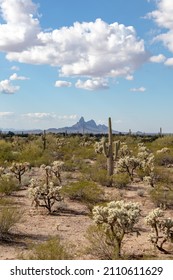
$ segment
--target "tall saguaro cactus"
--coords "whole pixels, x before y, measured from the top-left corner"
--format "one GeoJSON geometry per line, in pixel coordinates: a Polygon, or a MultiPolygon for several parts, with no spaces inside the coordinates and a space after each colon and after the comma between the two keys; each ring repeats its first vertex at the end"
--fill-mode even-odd
{"type": "Polygon", "coordinates": [[[103,145],[103,151],[105,155],[107,158],[107,165],[108,175],[111,176],[113,175],[113,143],[112,130],[111,119],[109,116],[108,123],[108,144],[106,147],[106,143],[104,140],[103,145]]]}
{"type": "Polygon", "coordinates": [[[112,130],[111,118],[109,116],[108,123],[108,144],[107,146],[105,140],[103,143],[103,151],[105,155],[107,158],[107,167],[108,175],[111,176],[113,175],[114,163],[114,161],[116,161],[118,154],[118,153],[120,146],[120,141],[116,141],[113,143],[113,139],[112,130]],[[113,150],[113,145],[114,143],[115,147],[113,152],[113,150]]]}

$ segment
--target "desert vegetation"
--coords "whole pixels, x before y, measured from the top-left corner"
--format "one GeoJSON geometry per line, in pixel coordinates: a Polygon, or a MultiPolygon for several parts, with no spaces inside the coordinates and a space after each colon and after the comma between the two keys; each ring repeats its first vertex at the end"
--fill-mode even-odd
{"type": "Polygon", "coordinates": [[[173,259],[173,136],[151,135],[138,136],[134,135],[112,135],[111,121],[109,117],[109,126],[108,135],[86,135],[48,134],[44,131],[43,135],[1,135],[0,142],[0,259],[148,259],[173,259]]]}

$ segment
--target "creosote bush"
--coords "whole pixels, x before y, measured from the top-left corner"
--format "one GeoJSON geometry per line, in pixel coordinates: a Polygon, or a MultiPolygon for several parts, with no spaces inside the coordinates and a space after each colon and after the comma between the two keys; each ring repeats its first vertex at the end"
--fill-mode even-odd
{"type": "Polygon", "coordinates": [[[89,244],[86,249],[86,252],[97,258],[101,260],[112,260],[117,259],[117,251],[115,246],[111,246],[111,244],[108,239],[107,236],[103,230],[101,226],[100,226],[93,225],[88,228],[86,233],[86,237],[89,242],[89,244]]]}
{"type": "Polygon", "coordinates": [[[10,173],[6,174],[5,174],[0,177],[0,196],[5,195],[3,194],[8,195],[9,195],[14,191],[20,190],[19,189],[19,185],[17,180],[13,178],[12,174],[8,174],[10,173]]]}
{"type": "Polygon", "coordinates": [[[0,208],[0,240],[8,240],[9,236],[10,233],[14,226],[20,221],[21,217],[21,213],[17,208],[8,206],[4,206],[0,208]]]}
{"type": "Polygon", "coordinates": [[[103,196],[104,192],[103,191],[96,183],[89,181],[79,181],[77,182],[71,183],[71,184],[62,188],[62,194],[68,196],[71,200],[75,200],[80,201],[86,205],[91,210],[94,205],[99,202],[103,200],[103,196]]]}
{"type": "Polygon", "coordinates": [[[71,254],[68,253],[66,248],[62,245],[59,237],[57,236],[52,238],[47,241],[43,242],[43,243],[32,246],[32,251],[27,256],[23,257],[24,259],[31,260],[67,260],[72,259],[72,258],[71,254]]]}
{"type": "Polygon", "coordinates": [[[113,177],[113,185],[117,188],[124,188],[130,183],[130,179],[128,174],[124,173],[117,173],[119,174],[114,174],[113,177]]]}

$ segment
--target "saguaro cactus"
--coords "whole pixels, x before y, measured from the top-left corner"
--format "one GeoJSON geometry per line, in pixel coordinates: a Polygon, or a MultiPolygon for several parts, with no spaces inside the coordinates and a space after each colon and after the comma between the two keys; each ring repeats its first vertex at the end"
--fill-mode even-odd
{"type": "Polygon", "coordinates": [[[46,131],[45,129],[42,135],[43,146],[43,150],[47,149],[46,148],[46,140],[47,142],[46,135],[46,131]]]}
{"type": "Polygon", "coordinates": [[[116,161],[118,155],[118,151],[120,147],[120,141],[115,141],[113,144],[113,139],[112,130],[111,119],[109,116],[108,123],[108,145],[106,145],[105,139],[103,142],[103,151],[105,155],[107,158],[107,167],[108,175],[111,176],[113,175],[114,163],[114,161],[116,161]],[[113,151],[113,145],[114,143],[115,147],[114,152],[113,151]]]}

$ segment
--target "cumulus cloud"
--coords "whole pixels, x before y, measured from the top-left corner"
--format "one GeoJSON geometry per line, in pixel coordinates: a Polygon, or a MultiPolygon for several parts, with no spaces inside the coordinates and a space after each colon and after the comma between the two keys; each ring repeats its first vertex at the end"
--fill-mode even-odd
{"type": "Polygon", "coordinates": [[[41,30],[40,24],[37,15],[37,6],[30,0],[0,0],[2,17],[5,22],[0,25],[0,50],[7,52],[6,58],[12,61],[35,64],[47,64],[59,67],[61,76],[83,76],[92,78],[95,77],[126,77],[131,76],[133,72],[147,60],[148,56],[144,46],[144,42],[137,37],[135,30],[132,26],[126,26],[116,22],[109,24],[100,19],[93,22],[76,22],[71,26],[49,31],[41,30]]]}
{"type": "Polygon", "coordinates": [[[18,91],[20,88],[19,86],[14,86],[11,82],[11,81],[7,79],[5,80],[0,81],[0,92],[6,94],[12,94],[18,91]]]}
{"type": "Polygon", "coordinates": [[[71,87],[72,85],[72,83],[67,81],[66,81],[59,80],[55,82],[55,87],[71,87]]]}
{"type": "Polygon", "coordinates": [[[150,57],[149,61],[150,59],[150,62],[157,63],[161,63],[165,61],[166,59],[166,57],[162,54],[161,54],[154,56],[150,57]]]}
{"type": "Polygon", "coordinates": [[[37,112],[35,113],[27,113],[22,115],[23,118],[33,119],[31,120],[35,121],[39,121],[44,120],[42,121],[51,120],[55,118],[56,118],[56,114],[52,113],[37,112]]]}
{"type": "Polygon", "coordinates": [[[164,64],[167,66],[173,66],[173,56],[172,58],[168,58],[165,62],[164,64]]]}
{"type": "MultiPolygon", "coordinates": [[[[92,90],[108,88],[108,84],[100,79],[123,77],[128,80],[132,80],[134,72],[144,63],[148,61],[149,55],[145,49],[144,41],[137,36],[135,29],[131,26],[126,26],[116,22],[109,24],[99,18],[92,22],[75,22],[72,26],[51,30],[41,29],[40,24],[37,13],[38,6],[30,0],[0,0],[1,13],[4,23],[0,23],[0,50],[6,52],[6,58],[10,61],[39,65],[47,64],[53,66],[58,67],[60,77],[79,77],[76,87],[92,90]],[[84,77],[88,79],[84,83],[80,80],[84,77]]],[[[56,81],[55,87],[70,87],[71,83],[64,81],[56,81]]]]}
{"type": "Polygon", "coordinates": [[[30,79],[28,77],[20,76],[19,76],[15,73],[13,74],[7,79],[0,81],[0,92],[6,94],[12,94],[20,90],[20,86],[16,85],[14,85],[13,86],[12,81],[21,80],[26,80],[30,79]]]}
{"type": "Polygon", "coordinates": [[[24,76],[19,76],[15,73],[11,75],[9,79],[12,80],[29,80],[29,78],[24,76]]]}
{"type": "Polygon", "coordinates": [[[11,67],[11,70],[15,71],[19,71],[21,69],[19,67],[14,65],[14,66],[11,67]]]}
{"type": "Polygon", "coordinates": [[[80,78],[76,83],[75,85],[77,89],[78,88],[89,90],[98,90],[107,89],[109,88],[107,80],[101,78],[98,78],[94,79],[89,79],[85,81],[80,80],[80,78]]]}
{"type": "Polygon", "coordinates": [[[52,123],[52,120],[58,121],[59,120],[76,120],[78,116],[76,114],[68,115],[57,115],[56,113],[50,112],[38,112],[32,113],[34,112],[28,112],[30,113],[23,114],[22,113],[21,118],[24,119],[30,120],[34,122],[45,121],[51,121],[52,123]]]}
{"type": "Polygon", "coordinates": [[[60,120],[75,120],[79,117],[75,114],[73,115],[66,115],[58,116],[56,117],[60,120]]]}
{"type": "Polygon", "coordinates": [[[15,114],[12,112],[0,112],[0,118],[7,118],[12,116],[15,114]]]}
{"type": "Polygon", "coordinates": [[[168,31],[164,33],[158,35],[155,39],[163,42],[166,47],[172,52],[173,52],[173,19],[172,21],[173,9],[172,0],[159,0],[156,2],[157,8],[154,12],[148,13],[147,17],[154,20],[158,26],[162,28],[166,28],[168,31]]]}
{"type": "Polygon", "coordinates": [[[37,35],[40,31],[39,20],[33,16],[36,15],[37,7],[31,0],[0,0],[1,15],[3,19],[6,23],[0,24],[0,50],[2,51],[9,52],[7,51],[19,52],[29,47],[34,44],[37,44],[37,35]]]}
{"type": "Polygon", "coordinates": [[[141,87],[137,88],[131,88],[130,91],[133,92],[145,92],[146,90],[146,88],[144,87],[141,87]]]}

